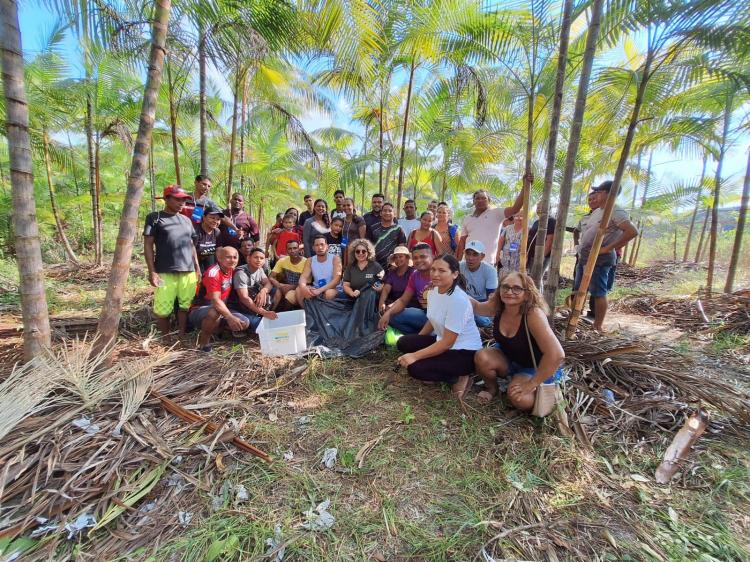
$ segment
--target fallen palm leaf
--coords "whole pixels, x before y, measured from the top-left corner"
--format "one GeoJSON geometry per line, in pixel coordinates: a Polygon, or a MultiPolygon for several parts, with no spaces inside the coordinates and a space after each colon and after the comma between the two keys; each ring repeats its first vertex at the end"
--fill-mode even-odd
{"type": "Polygon", "coordinates": [[[132,490],[121,499],[117,501],[113,500],[112,504],[93,528],[89,531],[89,535],[113,521],[129,508],[131,508],[139,501],[143,498],[155,487],[169,463],[165,462],[147,471],[145,470],[138,470],[131,477],[131,481],[127,481],[124,488],[132,490]]]}

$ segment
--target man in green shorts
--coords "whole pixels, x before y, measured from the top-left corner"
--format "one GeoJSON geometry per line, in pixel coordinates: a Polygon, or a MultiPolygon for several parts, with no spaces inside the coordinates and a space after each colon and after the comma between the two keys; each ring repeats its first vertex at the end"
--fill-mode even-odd
{"type": "Polygon", "coordinates": [[[193,240],[194,229],[191,220],[181,212],[190,195],[177,185],[169,185],[164,189],[163,196],[165,205],[164,209],[147,215],[143,232],[144,240],[144,253],[150,284],[156,288],[154,299],[154,313],[158,330],[165,336],[171,331],[170,316],[174,308],[175,298],[178,302],[178,311],[177,315],[179,335],[184,335],[186,331],[188,311],[196,292],[200,268],[193,240]]]}

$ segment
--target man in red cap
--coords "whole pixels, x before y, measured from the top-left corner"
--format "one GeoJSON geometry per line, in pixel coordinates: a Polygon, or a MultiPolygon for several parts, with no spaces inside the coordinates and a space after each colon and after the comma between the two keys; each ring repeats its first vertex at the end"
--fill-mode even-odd
{"type": "Polygon", "coordinates": [[[144,253],[150,284],[156,288],[154,299],[154,313],[159,331],[165,336],[171,331],[170,316],[174,308],[175,299],[179,302],[177,317],[180,337],[186,333],[188,311],[195,295],[200,269],[198,258],[193,241],[194,229],[191,220],[181,212],[190,195],[177,185],[169,185],[163,191],[164,209],[147,215],[143,232],[144,240],[144,253]]]}

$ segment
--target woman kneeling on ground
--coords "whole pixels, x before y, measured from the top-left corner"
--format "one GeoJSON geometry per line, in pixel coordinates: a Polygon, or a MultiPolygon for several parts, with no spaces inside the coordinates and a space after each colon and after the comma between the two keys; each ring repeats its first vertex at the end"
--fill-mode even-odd
{"type": "Polygon", "coordinates": [[[402,336],[397,343],[398,350],[405,354],[398,358],[398,363],[407,368],[410,376],[425,381],[450,383],[457,398],[461,399],[470,385],[470,375],[474,370],[474,358],[476,351],[482,348],[480,336],[475,322],[470,299],[463,290],[464,280],[459,271],[459,263],[453,255],[444,255],[433,261],[430,272],[433,288],[429,291],[427,299],[427,321],[419,334],[402,336]]]}
{"type": "Polygon", "coordinates": [[[542,383],[554,383],[560,380],[560,366],[565,356],[563,349],[547,321],[547,305],[530,277],[521,272],[511,272],[501,278],[499,288],[488,302],[472,301],[474,313],[494,317],[492,332],[497,346],[483,349],[475,355],[476,370],[485,382],[486,389],[478,394],[478,401],[485,404],[490,402],[498,392],[498,377],[513,376],[507,391],[512,406],[523,411],[532,411],[535,402],[537,389],[542,383]],[[534,354],[532,359],[531,348],[534,354]]]}

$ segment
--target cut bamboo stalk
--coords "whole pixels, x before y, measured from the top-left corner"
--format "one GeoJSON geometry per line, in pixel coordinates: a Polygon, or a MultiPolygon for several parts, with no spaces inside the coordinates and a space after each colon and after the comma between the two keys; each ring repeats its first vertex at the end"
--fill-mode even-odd
{"type": "Polygon", "coordinates": [[[674,438],[671,444],[665,452],[663,461],[656,470],[655,477],[658,484],[665,484],[669,483],[677,471],[681,461],[685,460],[692,447],[700,436],[705,432],[708,421],[708,414],[701,409],[695,414],[690,416],[674,438]]]}

